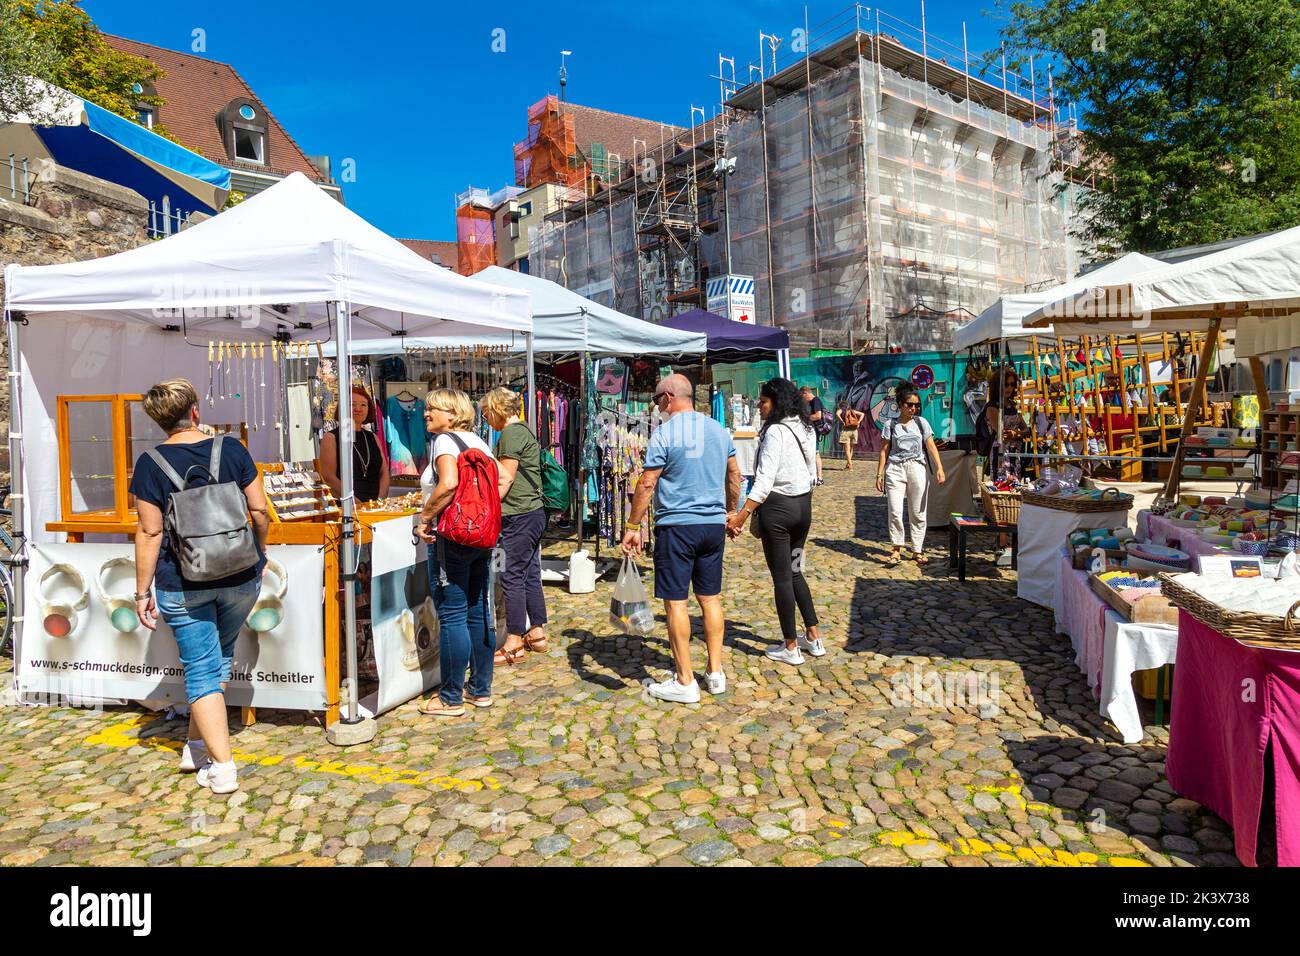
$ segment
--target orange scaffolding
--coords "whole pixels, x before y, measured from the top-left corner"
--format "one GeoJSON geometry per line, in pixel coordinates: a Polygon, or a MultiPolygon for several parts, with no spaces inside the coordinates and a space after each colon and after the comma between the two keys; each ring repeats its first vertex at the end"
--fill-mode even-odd
{"type": "Polygon", "coordinates": [[[471,275],[496,263],[496,249],[493,211],[470,203],[465,203],[458,208],[456,215],[458,272],[463,275],[471,275]]]}
{"type": "Polygon", "coordinates": [[[519,187],[528,188],[547,183],[559,184],[568,187],[584,187],[589,166],[578,150],[573,116],[563,113],[559,100],[554,96],[548,96],[528,109],[528,137],[514,146],[516,183],[519,187]]]}

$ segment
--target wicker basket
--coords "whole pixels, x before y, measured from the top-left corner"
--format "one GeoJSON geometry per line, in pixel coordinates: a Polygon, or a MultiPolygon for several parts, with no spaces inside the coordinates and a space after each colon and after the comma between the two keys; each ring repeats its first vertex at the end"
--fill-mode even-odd
{"type": "Polygon", "coordinates": [[[1162,592],[1173,605],[1185,611],[1207,626],[1245,646],[1266,649],[1300,651],[1300,602],[1295,602],[1284,616],[1233,611],[1221,607],[1174,580],[1172,574],[1160,574],[1162,592]]]}
{"type": "Polygon", "coordinates": [[[985,515],[990,520],[997,525],[1014,525],[1018,524],[1022,498],[1021,491],[999,491],[981,483],[981,498],[985,515]]]}
{"type": "Polygon", "coordinates": [[[1133,496],[1121,494],[1114,488],[1105,491],[1100,499],[1076,497],[1064,497],[1053,495],[1044,495],[1029,491],[1023,492],[1022,497],[1024,503],[1053,510],[1080,513],[1106,513],[1131,509],[1133,502],[1133,496]]]}

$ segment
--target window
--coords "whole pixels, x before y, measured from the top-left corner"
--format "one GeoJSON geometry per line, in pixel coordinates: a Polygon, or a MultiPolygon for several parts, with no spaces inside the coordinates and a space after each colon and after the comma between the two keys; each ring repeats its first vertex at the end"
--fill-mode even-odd
{"type": "Polygon", "coordinates": [[[239,124],[234,127],[233,134],[235,159],[261,164],[265,164],[264,135],[263,130],[253,127],[239,124]]]}
{"type": "Polygon", "coordinates": [[[228,158],[235,162],[266,166],[270,164],[268,114],[257,101],[241,97],[230,101],[222,111],[219,118],[225,140],[228,158]]]}
{"type": "Polygon", "coordinates": [[[154,125],[154,113],[152,109],[147,107],[137,107],[137,120],[139,124],[147,128],[152,129],[154,125]]]}

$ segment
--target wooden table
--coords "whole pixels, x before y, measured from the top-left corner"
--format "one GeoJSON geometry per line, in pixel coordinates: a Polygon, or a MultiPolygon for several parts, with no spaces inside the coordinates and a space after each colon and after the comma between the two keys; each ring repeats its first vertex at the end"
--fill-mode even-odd
{"type": "MultiPolygon", "coordinates": [[[[324,548],[324,663],[327,707],[325,714],[326,728],[338,721],[340,716],[340,663],[342,612],[342,589],[340,579],[340,546],[342,531],[340,522],[271,522],[268,532],[268,545],[316,545],[324,548]]],[[[137,521],[131,520],[123,522],[64,521],[46,523],[46,531],[66,534],[69,543],[83,543],[87,534],[124,535],[133,540],[137,529],[137,521]]],[[[372,543],[374,526],[384,521],[408,517],[415,512],[360,514],[356,516],[358,545],[372,543]]],[[[242,722],[248,726],[255,721],[255,708],[241,708],[242,722]]]]}
{"type": "Polygon", "coordinates": [[[1018,564],[1018,533],[1016,524],[996,524],[983,517],[976,517],[961,515],[953,515],[949,522],[949,568],[957,568],[959,581],[965,581],[966,575],[967,535],[971,533],[982,533],[1007,534],[1011,537],[1012,569],[1016,569],[1018,564]]]}

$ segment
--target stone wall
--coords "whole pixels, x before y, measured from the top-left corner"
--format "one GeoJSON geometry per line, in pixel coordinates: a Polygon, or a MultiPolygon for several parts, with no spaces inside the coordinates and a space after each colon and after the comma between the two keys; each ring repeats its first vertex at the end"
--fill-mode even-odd
{"type": "MultiPolygon", "coordinates": [[[[29,204],[9,199],[6,193],[0,195],[0,264],[40,265],[84,260],[119,253],[147,242],[148,202],[133,190],[59,166],[47,168],[33,183],[29,204]]],[[[0,484],[9,485],[9,388],[7,342],[0,326],[0,367],[6,373],[0,376],[0,484]]],[[[0,276],[0,295],[3,291],[3,280],[0,276]]]]}

